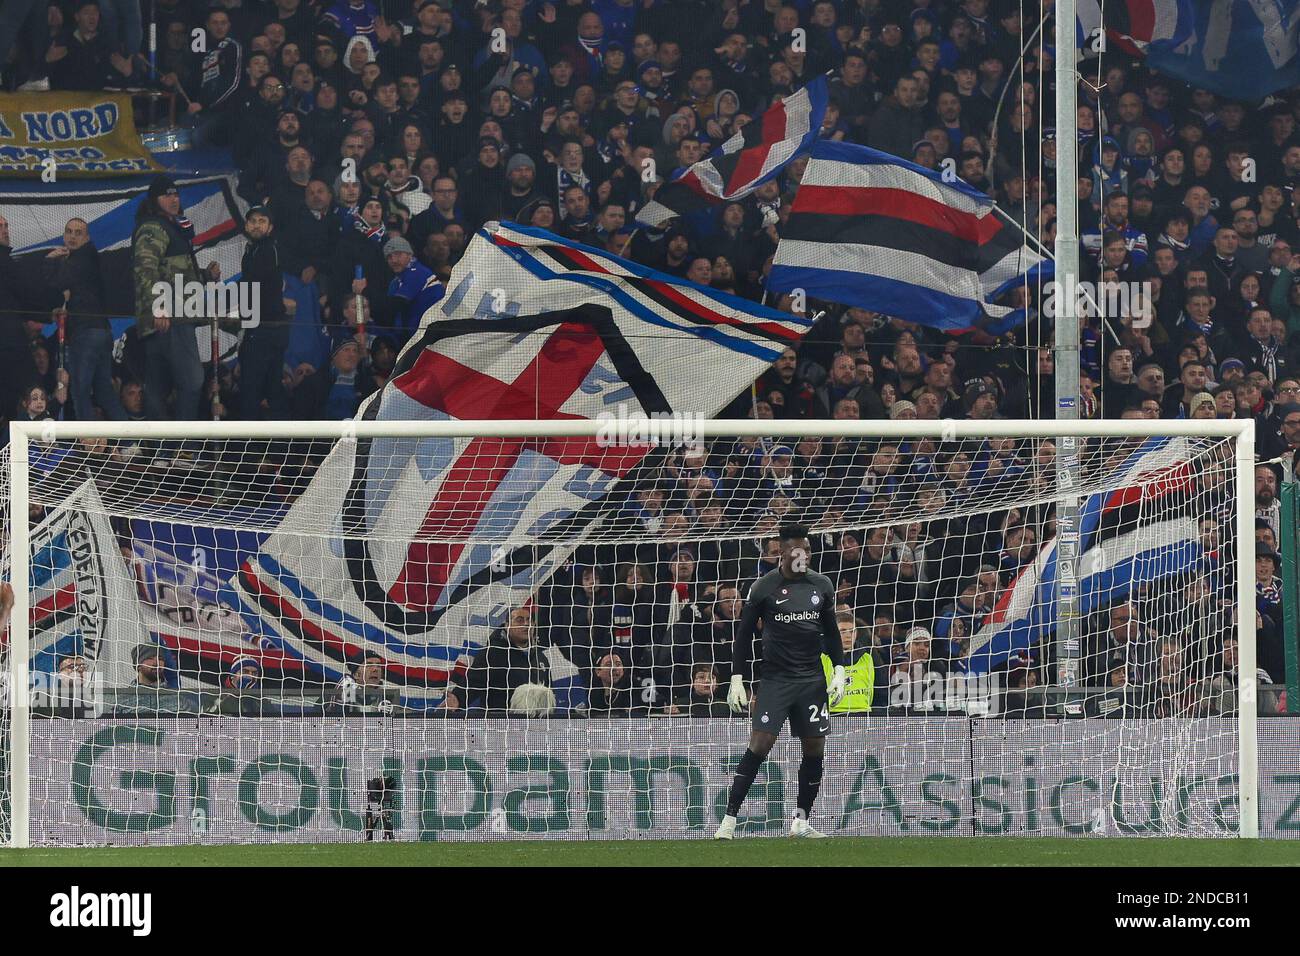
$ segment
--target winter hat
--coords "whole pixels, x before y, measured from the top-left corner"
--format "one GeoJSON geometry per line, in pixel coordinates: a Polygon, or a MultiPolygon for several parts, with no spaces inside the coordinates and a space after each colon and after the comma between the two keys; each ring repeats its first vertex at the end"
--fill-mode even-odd
{"type": "Polygon", "coordinates": [[[384,255],[387,256],[396,253],[406,253],[414,256],[414,250],[408,241],[404,238],[400,236],[394,236],[387,241],[383,248],[384,255]]]}
{"type": "Polygon", "coordinates": [[[157,175],[150,183],[148,189],[147,196],[150,200],[154,200],[163,195],[178,192],[177,187],[174,179],[165,175],[157,175]]]}
{"type": "Polygon", "coordinates": [[[508,174],[519,168],[526,167],[536,170],[536,166],[535,162],[531,157],[524,153],[515,153],[509,160],[506,168],[508,174]]]}

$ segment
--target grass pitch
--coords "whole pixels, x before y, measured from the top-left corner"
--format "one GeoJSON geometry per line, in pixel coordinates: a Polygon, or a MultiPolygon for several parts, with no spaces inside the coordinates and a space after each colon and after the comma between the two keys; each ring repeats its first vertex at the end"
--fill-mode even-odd
{"type": "Polygon", "coordinates": [[[1200,866],[1227,867],[1300,866],[1300,841],[1161,839],[905,838],[835,838],[811,841],[782,838],[748,838],[720,844],[709,839],[656,841],[574,841],[463,843],[288,844],[205,847],[191,846],[0,850],[0,867],[168,867],[217,866],[277,867],[414,866],[724,867],[793,866],[1200,866]]]}

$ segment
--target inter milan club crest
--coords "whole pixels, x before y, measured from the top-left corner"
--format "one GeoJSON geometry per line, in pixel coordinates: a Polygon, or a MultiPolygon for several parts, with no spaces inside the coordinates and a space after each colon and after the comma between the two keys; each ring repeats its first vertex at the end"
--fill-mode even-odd
{"type": "Polygon", "coordinates": [[[820,602],[820,596],[814,593],[811,597],[811,604],[816,607],[820,602]]]}

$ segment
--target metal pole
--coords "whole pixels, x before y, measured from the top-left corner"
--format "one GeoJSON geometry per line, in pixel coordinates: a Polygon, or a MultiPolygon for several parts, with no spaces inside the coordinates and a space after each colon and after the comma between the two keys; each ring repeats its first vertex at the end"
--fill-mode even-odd
{"type": "Polygon", "coordinates": [[[30,846],[30,796],[31,790],[30,757],[29,666],[30,656],[29,617],[30,590],[29,467],[29,438],[27,432],[11,425],[10,450],[10,510],[11,524],[10,547],[10,578],[14,600],[10,621],[8,708],[10,716],[9,778],[10,782],[10,846],[19,850],[30,846]]]}
{"type": "MultiPolygon", "coordinates": [[[[1058,305],[1054,326],[1056,421],[1076,421],[1079,416],[1079,326],[1076,293],[1079,271],[1077,180],[1078,174],[1077,119],[1077,84],[1074,51],[1076,47],[1076,0],[1058,0],[1055,6],[1056,80],[1055,117],[1058,144],[1056,174],[1057,228],[1055,243],[1055,278],[1060,293],[1055,298],[1058,305]]],[[[1081,644],[1078,610],[1076,565],[1079,545],[1079,516],[1080,446],[1078,438],[1063,436],[1057,449],[1056,470],[1058,489],[1057,520],[1058,534],[1056,592],[1057,609],[1056,656],[1056,683],[1063,687],[1077,686],[1080,680],[1081,644]]]]}
{"type": "Polygon", "coordinates": [[[1283,631],[1287,712],[1291,714],[1300,713],[1300,632],[1296,629],[1300,623],[1298,586],[1300,582],[1297,570],[1300,565],[1297,560],[1300,544],[1297,540],[1297,502],[1300,489],[1295,481],[1292,459],[1286,454],[1281,461],[1284,478],[1281,488],[1280,547],[1282,557],[1283,631]]]}
{"type": "MultiPolygon", "coordinates": [[[[157,75],[157,23],[156,0],[150,0],[149,7],[148,42],[148,61],[151,75],[156,79],[157,75]]],[[[157,121],[157,99],[150,95],[149,102],[149,113],[148,122],[151,129],[156,127],[157,121]]],[[[138,55],[139,50],[129,51],[132,56],[138,55]]]]}
{"type": "MultiPolygon", "coordinates": [[[[150,0],[149,11],[149,29],[148,33],[149,63],[151,71],[156,73],[157,59],[157,29],[156,0],[150,0]]],[[[131,51],[134,53],[139,51],[131,51]]]]}
{"type": "Polygon", "coordinates": [[[210,406],[213,421],[220,421],[219,409],[220,405],[220,360],[219,317],[214,314],[210,321],[210,353],[212,376],[210,406]]]}
{"type": "Polygon", "coordinates": [[[1239,837],[1256,839],[1259,835],[1257,719],[1258,705],[1254,552],[1254,468],[1255,430],[1253,420],[1237,439],[1235,460],[1237,511],[1236,544],[1238,661],[1237,684],[1239,837]]]}

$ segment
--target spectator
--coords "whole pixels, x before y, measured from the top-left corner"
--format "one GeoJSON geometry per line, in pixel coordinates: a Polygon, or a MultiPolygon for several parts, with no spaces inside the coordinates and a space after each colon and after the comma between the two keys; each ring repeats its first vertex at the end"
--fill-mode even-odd
{"type": "MultiPolygon", "coordinates": [[[[133,75],[134,65],[116,49],[110,38],[100,33],[101,8],[100,0],[77,0],[74,9],[74,28],[56,36],[44,58],[50,66],[50,83],[55,90],[98,90],[108,86],[121,86],[133,75]]],[[[139,6],[134,3],[122,3],[123,8],[134,7],[137,42],[139,31],[139,6]]],[[[115,0],[103,0],[109,9],[113,8],[115,0]]],[[[138,51],[138,42],[129,50],[138,51]]]]}
{"type": "Polygon", "coordinates": [[[1273,464],[1256,464],[1255,469],[1255,518],[1267,523],[1275,541],[1281,540],[1282,502],[1278,495],[1278,489],[1281,483],[1278,478],[1279,468],[1273,464]]]}
{"type": "Polygon", "coordinates": [[[386,263],[394,276],[389,285],[388,296],[395,302],[389,312],[393,315],[393,333],[399,344],[403,344],[419,327],[427,311],[443,298],[445,289],[430,269],[415,258],[409,243],[400,236],[393,236],[384,246],[386,263]]]}
{"type": "MultiPolygon", "coordinates": [[[[932,687],[942,682],[944,671],[942,662],[932,659],[932,636],[929,630],[922,626],[915,626],[909,630],[904,642],[894,653],[889,678],[889,705],[891,710],[922,712],[933,710],[936,702],[926,691],[927,684],[932,687]]],[[[943,704],[942,697],[937,703],[941,708],[943,704]]]]}
{"type": "MultiPolygon", "coordinates": [[[[237,95],[243,76],[244,48],[231,34],[231,18],[226,10],[213,7],[206,17],[206,39],[199,68],[195,71],[201,80],[198,89],[185,91],[190,119],[195,123],[194,142],[196,146],[226,143],[231,135],[230,125],[237,103],[237,95]]],[[[172,73],[164,76],[162,82],[165,87],[176,88],[179,84],[179,75],[172,73]]]]}
{"type": "Polygon", "coordinates": [[[247,421],[262,419],[264,412],[272,419],[282,419],[288,415],[288,401],[284,390],[282,372],[290,335],[289,326],[285,319],[284,286],[280,252],[271,211],[262,205],[249,208],[245,217],[244,232],[248,242],[241,263],[241,282],[250,284],[257,306],[257,325],[246,324],[239,352],[240,378],[240,416],[247,421]]]}
{"type": "Polygon", "coordinates": [[[533,202],[544,197],[534,188],[536,173],[536,164],[531,157],[524,153],[518,153],[510,157],[506,167],[506,174],[508,185],[501,212],[505,218],[516,221],[519,210],[533,202]]]}
{"type": "Polygon", "coordinates": [[[214,261],[201,274],[193,250],[194,226],[182,213],[180,194],[173,180],[163,175],[153,178],[146,197],[136,212],[136,224],[132,239],[132,257],[135,286],[136,320],[145,351],[145,403],[149,419],[193,420],[198,418],[200,395],[205,374],[191,325],[204,322],[203,316],[171,315],[166,303],[158,304],[157,283],[173,290],[184,283],[201,281],[201,275],[214,282],[220,278],[220,265],[214,261]],[[167,398],[174,392],[169,414],[167,398]]]}
{"type": "Polygon", "coordinates": [[[719,679],[718,666],[707,663],[701,663],[692,668],[688,691],[675,702],[671,712],[679,714],[683,713],[693,717],[727,717],[729,713],[725,699],[725,694],[719,689],[727,683],[719,679]]]}
{"type": "Polygon", "coordinates": [[[1206,383],[1208,378],[1205,364],[1195,358],[1182,364],[1179,377],[1179,383],[1169,387],[1163,400],[1162,411],[1163,417],[1176,418],[1190,417],[1191,403],[1195,396],[1205,391],[1206,383]]]}
{"type": "Polygon", "coordinates": [[[391,313],[386,294],[392,273],[385,260],[383,247],[388,235],[385,220],[387,212],[384,201],[371,195],[360,203],[357,216],[344,224],[343,233],[335,248],[330,267],[330,284],[329,305],[332,316],[341,316],[349,298],[364,296],[370,318],[381,326],[391,326],[391,313]]]}
{"type": "Polygon", "coordinates": [[[151,644],[141,644],[134,648],[131,657],[137,675],[130,686],[146,689],[160,689],[168,687],[166,658],[162,648],[151,644]]]}
{"type": "Polygon", "coordinates": [[[1085,660],[1085,671],[1088,675],[1087,682],[1093,686],[1105,686],[1109,681],[1109,672],[1117,665],[1124,669],[1124,684],[1128,689],[1137,711],[1133,716],[1148,716],[1153,703],[1157,666],[1155,639],[1149,628],[1141,621],[1141,613],[1132,601],[1120,601],[1110,607],[1103,615],[1103,622],[1090,638],[1088,655],[1085,660]]]}
{"type": "Polygon", "coordinates": [[[106,316],[99,252],[90,240],[87,222],[73,217],[65,226],[63,236],[64,246],[50,251],[46,258],[44,280],[49,297],[54,298],[62,289],[68,292],[67,340],[72,409],[79,421],[95,420],[94,407],[99,406],[107,420],[125,421],[126,415],[113,388],[112,377],[113,338],[106,316]]]}
{"type": "MultiPolygon", "coordinates": [[[[845,668],[848,681],[845,696],[830,708],[832,713],[851,713],[864,714],[870,711],[875,696],[876,664],[869,645],[859,641],[859,628],[852,611],[840,611],[835,614],[845,660],[845,668]]],[[[828,683],[831,677],[830,659],[823,653],[822,661],[828,683]]]]}
{"type": "Polygon", "coordinates": [[[346,712],[355,708],[377,708],[381,710],[389,709],[385,704],[385,678],[383,657],[374,653],[365,653],[355,664],[349,673],[340,679],[335,689],[335,704],[339,706],[346,712]]]}
{"type": "MultiPolygon", "coordinates": [[[[15,412],[21,395],[36,380],[37,372],[24,328],[24,321],[31,319],[42,321],[48,296],[38,278],[11,258],[12,248],[8,221],[0,215],[0,365],[7,373],[0,377],[0,418],[8,420],[15,412]]],[[[7,430],[2,439],[8,443],[7,430]]]]}
{"type": "Polygon", "coordinates": [[[926,125],[919,100],[917,81],[911,77],[899,77],[894,84],[893,95],[878,108],[870,121],[867,142],[872,147],[902,157],[910,157],[913,143],[922,137],[926,125]]]}
{"type": "Polygon", "coordinates": [[[510,611],[506,624],[494,632],[487,645],[475,657],[464,677],[456,680],[448,689],[446,706],[450,709],[499,717],[510,711],[512,694],[524,684],[551,685],[552,661],[538,635],[533,610],[529,607],[516,607],[510,611]]]}
{"type": "Polygon", "coordinates": [[[294,417],[303,420],[340,420],[354,417],[362,401],[373,390],[373,381],[369,374],[367,353],[356,337],[341,339],[334,348],[328,366],[308,375],[293,391],[294,417]]]}

